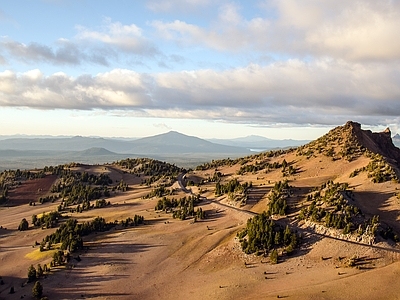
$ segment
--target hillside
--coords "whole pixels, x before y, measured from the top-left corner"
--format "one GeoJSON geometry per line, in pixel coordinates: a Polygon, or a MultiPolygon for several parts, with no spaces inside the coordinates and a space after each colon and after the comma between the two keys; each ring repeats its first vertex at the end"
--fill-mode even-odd
{"type": "MultiPolygon", "coordinates": [[[[55,228],[41,229],[30,224],[27,231],[16,230],[22,218],[31,221],[32,215],[57,210],[61,204],[61,215],[82,222],[101,216],[117,225],[112,230],[85,236],[83,242],[87,249],[72,253],[73,260],[62,267],[55,267],[42,281],[48,297],[67,299],[85,298],[146,299],[233,299],[237,298],[250,299],[395,299],[400,293],[400,289],[396,283],[398,279],[400,243],[399,149],[393,145],[389,130],[379,133],[363,130],[359,123],[349,122],[333,129],[318,139],[297,148],[265,152],[233,159],[213,160],[189,171],[167,163],[143,158],[125,159],[113,164],[97,165],[70,164],[26,173],[2,172],[2,189],[7,186],[6,203],[9,207],[0,206],[0,237],[4,251],[0,252],[2,263],[1,275],[5,283],[0,290],[0,298],[18,299],[29,292],[33,284],[20,285],[30,264],[49,264],[52,258],[44,252],[40,256],[35,242],[54,232],[55,228]],[[145,226],[124,227],[120,221],[139,214],[145,218],[145,226]],[[12,297],[7,294],[12,284],[17,291],[12,297]],[[99,202],[94,198],[87,204],[87,195],[97,195],[99,202]],[[80,192],[91,193],[79,198],[75,193],[80,192]],[[94,291],[90,278],[97,278],[94,291]],[[277,259],[274,264],[272,253],[276,253],[277,259]],[[273,231],[260,232],[268,227],[273,231]],[[79,185],[81,189],[69,189],[79,185]]],[[[155,144],[162,143],[157,138],[146,142],[155,144]]],[[[104,150],[94,148],[95,153],[102,154],[104,150]]],[[[170,133],[169,139],[173,140],[175,133],[170,133]]]]}

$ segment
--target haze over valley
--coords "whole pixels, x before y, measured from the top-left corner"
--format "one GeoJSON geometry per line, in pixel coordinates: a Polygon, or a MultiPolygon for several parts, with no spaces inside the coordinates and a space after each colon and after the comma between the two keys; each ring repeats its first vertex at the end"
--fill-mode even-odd
{"type": "Polygon", "coordinates": [[[250,137],[235,139],[205,140],[171,131],[167,133],[145,138],[119,139],[84,137],[4,137],[0,137],[0,152],[2,159],[0,165],[0,170],[10,169],[41,168],[50,163],[54,165],[63,164],[71,162],[89,163],[93,164],[110,162],[130,157],[144,157],[153,158],[179,164],[188,167],[194,167],[199,164],[215,159],[229,157],[233,158],[264,150],[293,147],[306,143],[306,141],[286,140],[274,140],[261,137],[250,137]]]}

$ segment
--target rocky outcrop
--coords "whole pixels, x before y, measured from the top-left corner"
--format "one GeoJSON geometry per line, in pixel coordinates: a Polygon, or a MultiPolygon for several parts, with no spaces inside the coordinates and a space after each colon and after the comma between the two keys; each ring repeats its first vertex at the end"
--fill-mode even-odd
{"type": "Polygon", "coordinates": [[[391,132],[389,128],[386,128],[383,132],[377,133],[370,130],[365,130],[361,129],[361,125],[355,122],[349,121],[344,127],[351,130],[356,138],[358,143],[363,147],[374,153],[380,154],[384,157],[390,162],[394,164],[398,167],[400,167],[400,149],[396,147],[393,143],[391,136],[391,132]]]}

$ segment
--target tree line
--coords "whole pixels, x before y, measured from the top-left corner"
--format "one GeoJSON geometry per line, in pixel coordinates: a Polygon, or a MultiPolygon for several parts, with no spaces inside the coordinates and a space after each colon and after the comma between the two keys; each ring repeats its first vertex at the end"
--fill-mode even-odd
{"type": "Polygon", "coordinates": [[[300,237],[297,233],[292,231],[288,226],[283,226],[278,224],[271,219],[268,213],[264,211],[264,212],[248,220],[245,228],[237,234],[243,251],[247,254],[256,253],[266,255],[270,254],[276,263],[278,258],[277,255],[279,249],[283,250],[282,252],[290,255],[296,248],[299,245],[300,237]]]}
{"type": "Polygon", "coordinates": [[[119,161],[115,162],[115,164],[120,166],[125,169],[129,170],[130,173],[135,174],[139,177],[143,174],[144,176],[148,176],[148,178],[142,180],[142,184],[150,185],[155,182],[163,178],[171,182],[175,181],[180,172],[184,172],[186,169],[178,167],[174,164],[170,164],[166,162],[162,162],[154,159],[144,158],[129,158],[119,161]]]}
{"type": "Polygon", "coordinates": [[[177,218],[183,220],[189,217],[193,217],[197,220],[207,218],[204,210],[200,207],[195,212],[195,208],[201,201],[200,195],[192,195],[190,196],[185,196],[179,199],[163,197],[162,199],[159,199],[155,207],[155,210],[162,210],[166,212],[172,212],[173,218],[177,218]]]}
{"type": "Polygon", "coordinates": [[[247,189],[252,187],[252,183],[250,182],[245,182],[241,184],[237,178],[231,179],[228,183],[222,184],[219,182],[216,183],[215,190],[215,194],[216,196],[220,196],[224,194],[242,193],[246,193],[247,189]]]}

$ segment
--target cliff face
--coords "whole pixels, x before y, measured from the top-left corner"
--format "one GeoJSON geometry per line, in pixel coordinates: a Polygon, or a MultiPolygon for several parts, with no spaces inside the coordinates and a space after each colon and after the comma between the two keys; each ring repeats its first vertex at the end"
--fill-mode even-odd
{"type": "Polygon", "coordinates": [[[323,136],[299,148],[299,152],[311,156],[320,153],[331,157],[335,160],[340,159],[351,161],[363,155],[368,151],[383,156],[385,160],[398,170],[400,175],[400,149],[396,147],[393,143],[390,130],[388,128],[384,131],[379,133],[374,133],[369,130],[362,130],[360,124],[355,122],[349,121],[345,125],[336,127],[323,136]]]}
{"type": "Polygon", "coordinates": [[[362,146],[372,152],[380,154],[391,162],[395,164],[400,167],[400,149],[396,147],[393,143],[391,136],[391,132],[389,128],[379,133],[373,132],[369,130],[365,130],[361,129],[361,125],[355,122],[349,121],[344,127],[349,128],[356,138],[357,142],[362,146]]]}

